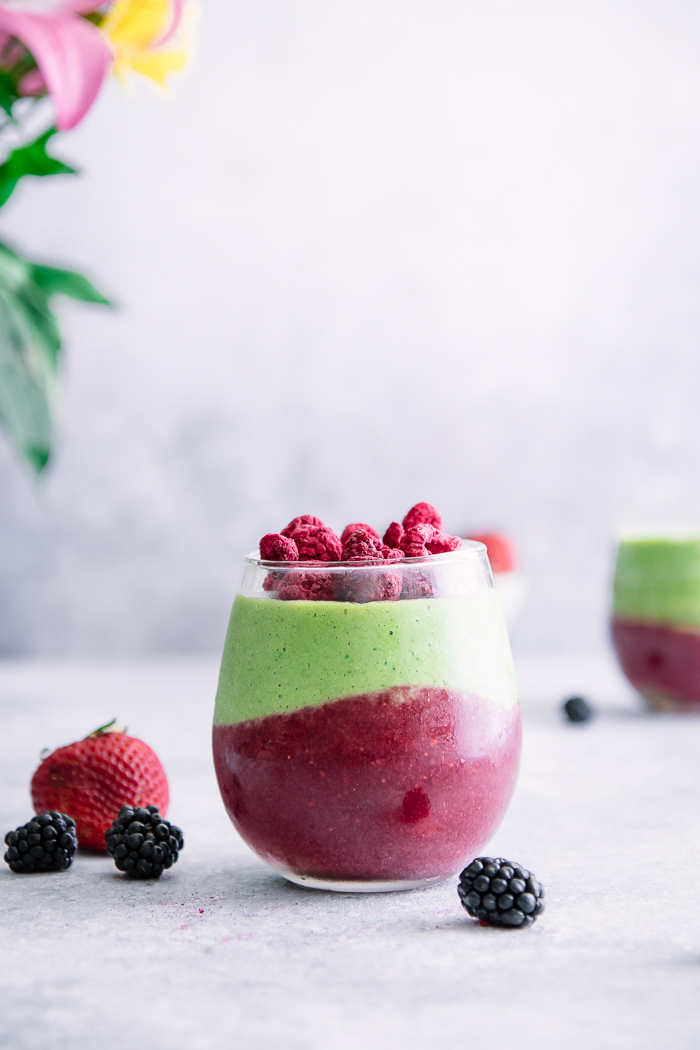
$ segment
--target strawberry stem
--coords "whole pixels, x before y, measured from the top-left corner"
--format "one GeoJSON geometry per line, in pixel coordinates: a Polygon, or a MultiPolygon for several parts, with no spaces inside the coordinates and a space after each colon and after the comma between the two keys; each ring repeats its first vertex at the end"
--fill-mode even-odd
{"type": "Polygon", "coordinates": [[[112,720],[89,734],[85,739],[87,739],[91,737],[100,735],[112,729],[112,727],[115,727],[117,720],[115,716],[112,720]]]}

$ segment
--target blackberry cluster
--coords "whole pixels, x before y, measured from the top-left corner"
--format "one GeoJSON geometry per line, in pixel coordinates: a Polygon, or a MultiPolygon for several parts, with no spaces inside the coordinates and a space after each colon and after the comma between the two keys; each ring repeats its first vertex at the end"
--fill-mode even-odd
{"type": "Polygon", "coordinates": [[[12,871],[19,874],[58,871],[65,871],[71,866],[77,847],[75,821],[65,814],[53,810],[39,814],[23,825],[5,835],[4,840],[8,847],[3,858],[12,871]]]}
{"type": "Polygon", "coordinates": [[[116,867],[130,878],[141,879],[156,879],[177,861],[184,842],[182,831],[160,816],[157,807],[150,805],[145,808],[137,807],[123,807],[111,827],[106,830],[105,837],[108,853],[114,858],[116,867]]]}
{"type": "Polygon", "coordinates": [[[524,927],[529,925],[544,911],[544,888],[529,871],[518,864],[498,858],[481,857],[476,859],[461,872],[458,890],[462,905],[472,917],[479,919],[481,923],[503,927],[524,927]]]}

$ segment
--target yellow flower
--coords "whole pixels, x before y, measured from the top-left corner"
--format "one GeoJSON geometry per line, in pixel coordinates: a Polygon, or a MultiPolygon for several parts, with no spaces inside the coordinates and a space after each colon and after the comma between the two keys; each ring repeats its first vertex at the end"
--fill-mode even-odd
{"type": "Polygon", "coordinates": [[[179,70],[186,64],[188,50],[180,44],[164,46],[165,40],[170,39],[179,25],[182,6],[178,0],[116,0],[100,26],[114,50],[114,73],[121,81],[126,81],[130,72],[136,72],[152,80],[160,87],[165,89],[167,75],[179,70]]]}

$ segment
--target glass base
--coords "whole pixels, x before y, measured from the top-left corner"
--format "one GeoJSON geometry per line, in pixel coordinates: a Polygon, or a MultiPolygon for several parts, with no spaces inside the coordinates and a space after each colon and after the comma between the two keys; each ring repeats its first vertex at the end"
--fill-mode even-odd
{"type": "Polygon", "coordinates": [[[700,700],[690,700],[676,696],[659,689],[637,686],[638,690],[645,699],[649,707],[654,711],[669,714],[700,714],[700,700]]]}
{"type": "Polygon", "coordinates": [[[376,893],[406,891],[436,885],[450,878],[450,874],[436,876],[413,880],[401,880],[353,881],[331,880],[301,875],[277,868],[273,869],[284,878],[297,885],[308,888],[341,893],[376,893]]]}

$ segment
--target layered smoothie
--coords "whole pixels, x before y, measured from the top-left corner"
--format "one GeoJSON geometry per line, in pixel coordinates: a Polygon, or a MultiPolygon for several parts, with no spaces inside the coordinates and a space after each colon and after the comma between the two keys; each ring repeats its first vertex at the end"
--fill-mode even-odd
{"type": "Polygon", "coordinates": [[[614,646],[623,670],[629,680],[655,709],[670,711],[700,710],[700,536],[673,537],[626,538],[619,545],[614,584],[612,634],[614,646]]]}
{"type": "Polygon", "coordinates": [[[275,869],[293,879],[314,884],[407,884],[446,877],[456,872],[486,844],[504,814],[515,784],[520,750],[520,717],[509,643],[495,590],[485,587],[469,593],[391,601],[280,601],[268,596],[236,596],[225,646],[215,710],[214,753],[216,770],[227,811],[244,840],[275,869]]]}

